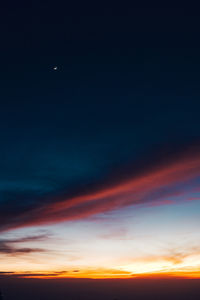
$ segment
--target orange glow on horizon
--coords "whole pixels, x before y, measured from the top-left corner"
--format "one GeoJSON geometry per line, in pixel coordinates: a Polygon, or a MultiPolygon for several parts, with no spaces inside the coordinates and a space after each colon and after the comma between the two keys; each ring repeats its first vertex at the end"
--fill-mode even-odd
{"type": "Polygon", "coordinates": [[[145,278],[149,279],[158,278],[162,279],[166,278],[171,279],[175,278],[196,279],[200,279],[200,270],[198,271],[181,272],[177,271],[171,272],[157,272],[147,273],[133,274],[126,272],[115,271],[115,272],[111,270],[110,273],[108,270],[106,273],[102,273],[97,271],[87,271],[79,272],[78,274],[72,273],[68,273],[60,275],[54,275],[50,272],[51,273],[37,273],[32,274],[30,273],[25,274],[23,273],[14,273],[14,277],[19,278],[28,278],[49,279],[134,279],[145,278]]]}
{"type": "Polygon", "coordinates": [[[159,270],[152,270],[146,266],[146,271],[145,268],[145,264],[143,267],[143,271],[139,271],[133,272],[120,269],[121,268],[111,269],[98,268],[96,269],[88,268],[80,270],[58,271],[50,271],[26,272],[20,271],[12,273],[8,272],[6,276],[11,277],[21,278],[25,278],[56,279],[72,278],[75,279],[123,279],[151,278],[184,278],[188,279],[193,278],[200,279],[200,267],[188,267],[181,269],[176,269],[172,270],[173,268],[166,269],[162,269],[162,263],[158,269],[159,270]]]}

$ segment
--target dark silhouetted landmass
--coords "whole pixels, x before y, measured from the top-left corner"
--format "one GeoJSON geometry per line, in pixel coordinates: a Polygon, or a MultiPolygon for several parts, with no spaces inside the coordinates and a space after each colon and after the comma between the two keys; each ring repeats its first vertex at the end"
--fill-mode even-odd
{"type": "Polygon", "coordinates": [[[2,279],[1,284],[6,300],[31,300],[35,299],[48,300],[102,300],[152,300],[156,299],[169,300],[187,300],[200,299],[200,279],[135,279],[101,280],[79,279],[11,279],[2,279]]]}

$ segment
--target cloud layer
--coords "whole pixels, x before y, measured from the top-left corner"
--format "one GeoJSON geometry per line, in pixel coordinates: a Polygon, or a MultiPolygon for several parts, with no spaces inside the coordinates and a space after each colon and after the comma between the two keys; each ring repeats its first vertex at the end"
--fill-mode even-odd
{"type": "Polygon", "coordinates": [[[188,188],[192,186],[192,180],[194,181],[194,185],[200,175],[200,156],[199,148],[194,148],[171,159],[167,157],[149,167],[143,165],[141,169],[136,172],[133,164],[132,168],[132,172],[129,172],[125,179],[120,179],[116,180],[117,177],[115,173],[115,179],[111,178],[96,187],[92,187],[89,191],[81,193],[79,189],[74,196],[56,197],[49,202],[41,201],[34,206],[28,207],[24,210],[14,211],[8,212],[6,216],[0,213],[0,231],[23,227],[50,224],[87,218],[93,215],[107,212],[108,211],[121,208],[129,205],[140,204],[146,204],[150,205],[172,203],[169,197],[185,195],[188,191],[188,188]]]}

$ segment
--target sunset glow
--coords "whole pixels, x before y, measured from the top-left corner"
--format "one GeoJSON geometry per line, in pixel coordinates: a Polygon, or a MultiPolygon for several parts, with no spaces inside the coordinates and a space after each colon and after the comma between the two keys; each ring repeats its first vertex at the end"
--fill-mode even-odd
{"type": "MultiPolygon", "coordinates": [[[[158,177],[155,172],[151,177],[146,176],[134,180],[131,184],[127,183],[123,186],[131,186],[121,193],[121,185],[113,190],[120,190],[116,193],[111,192],[112,197],[107,200],[102,213],[93,211],[87,215],[81,213],[78,217],[61,222],[60,218],[50,224],[49,206],[46,210],[42,208],[40,216],[32,216],[32,225],[20,219],[21,225],[1,232],[1,271],[8,277],[57,278],[137,278],[143,276],[199,278],[200,274],[199,229],[200,223],[199,214],[200,206],[197,175],[198,166],[197,161],[188,168],[181,168],[179,179],[177,165],[173,172],[170,167],[166,172],[160,170],[158,177]],[[153,189],[159,196],[148,198],[153,189]],[[118,208],[110,210],[110,204],[115,207],[114,202],[118,208]],[[160,192],[167,185],[167,192],[160,192]],[[168,170],[170,170],[170,180],[168,180],[168,170]],[[186,182],[180,190],[182,182],[186,182]],[[38,221],[38,217],[44,221],[38,221]],[[136,198],[137,204],[134,204],[136,198]]],[[[102,202],[103,197],[108,197],[107,191],[99,193],[102,202]]],[[[59,203],[65,213],[67,201],[59,203]]],[[[58,212],[58,206],[54,210],[54,217],[58,212]]]]}

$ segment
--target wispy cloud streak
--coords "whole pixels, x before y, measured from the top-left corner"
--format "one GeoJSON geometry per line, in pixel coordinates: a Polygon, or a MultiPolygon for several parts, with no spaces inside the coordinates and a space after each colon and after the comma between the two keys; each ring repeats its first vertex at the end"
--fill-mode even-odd
{"type": "Polygon", "coordinates": [[[37,252],[44,252],[45,250],[40,248],[24,247],[17,247],[16,244],[26,243],[38,241],[42,241],[48,237],[45,235],[39,235],[37,236],[29,236],[21,238],[15,239],[0,239],[0,254],[15,256],[15,255],[19,255],[37,252]]]}

